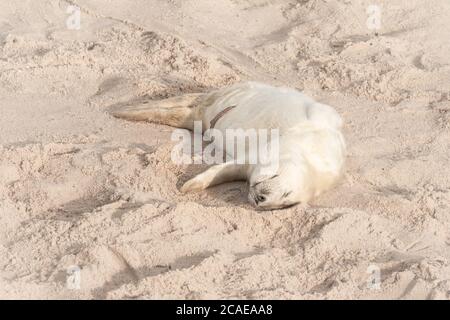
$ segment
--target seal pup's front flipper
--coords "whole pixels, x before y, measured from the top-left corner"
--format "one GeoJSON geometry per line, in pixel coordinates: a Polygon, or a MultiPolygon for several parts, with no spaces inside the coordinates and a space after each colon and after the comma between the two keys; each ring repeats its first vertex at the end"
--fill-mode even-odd
{"type": "Polygon", "coordinates": [[[155,123],[167,125],[180,128],[193,129],[194,121],[199,120],[198,107],[204,94],[200,93],[193,94],[188,94],[161,100],[149,100],[134,104],[117,107],[109,112],[115,117],[133,121],[147,121],[155,123]]]}
{"type": "Polygon", "coordinates": [[[186,193],[186,192],[197,191],[203,190],[209,187],[227,182],[247,179],[248,165],[238,164],[232,161],[221,164],[218,164],[211,167],[205,171],[199,174],[184,184],[181,189],[181,192],[186,193]]]}

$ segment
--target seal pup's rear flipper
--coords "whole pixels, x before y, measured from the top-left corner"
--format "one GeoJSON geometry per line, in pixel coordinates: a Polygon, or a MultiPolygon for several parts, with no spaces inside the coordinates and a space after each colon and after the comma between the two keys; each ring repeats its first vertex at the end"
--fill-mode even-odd
{"type": "Polygon", "coordinates": [[[199,106],[204,94],[200,93],[193,94],[188,94],[161,100],[148,100],[134,104],[116,107],[109,112],[115,117],[133,121],[147,121],[182,128],[193,129],[194,121],[199,119],[199,106]]]}

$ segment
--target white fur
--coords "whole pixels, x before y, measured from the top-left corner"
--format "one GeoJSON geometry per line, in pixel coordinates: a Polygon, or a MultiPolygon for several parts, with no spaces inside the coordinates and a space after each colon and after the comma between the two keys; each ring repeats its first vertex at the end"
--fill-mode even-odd
{"type": "Polygon", "coordinates": [[[207,107],[203,115],[203,122],[209,129],[209,123],[218,113],[231,105],[237,105],[234,109],[226,113],[216,124],[215,128],[222,131],[225,136],[225,129],[280,129],[280,167],[277,173],[278,177],[272,178],[263,173],[260,165],[247,165],[246,178],[250,184],[249,201],[261,209],[272,209],[289,206],[301,202],[306,203],[313,197],[317,196],[332,186],[341,175],[345,157],[345,141],[340,131],[342,124],[342,120],[336,111],[330,106],[316,102],[297,90],[283,87],[276,87],[254,82],[248,82],[235,85],[210,93],[217,97],[211,105],[207,107]],[[270,189],[270,193],[265,195],[266,201],[256,203],[255,198],[266,189],[270,189]],[[289,193],[287,197],[282,196],[289,193]]]}

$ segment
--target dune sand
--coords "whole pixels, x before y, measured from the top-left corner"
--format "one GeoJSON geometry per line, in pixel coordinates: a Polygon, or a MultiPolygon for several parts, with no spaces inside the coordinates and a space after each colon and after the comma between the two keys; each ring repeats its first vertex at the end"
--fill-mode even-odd
{"type": "Polygon", "coordinates": [[[174,298],[379,299],[450,299],[450,27],[450,3],[446,0],[423,1],[419,0],[296,0],[114,0],[45,0],[29,1],[1,0],[0,11],[0,298],[100,298],[174,298]],[[179,166],[170,161],[172,128],[148,123],[131,123],[112,118],[106,111],[110,105],[143,97],[160,98],[188,92],[202,91],[245,80],[253,80],[298,88],[318,100],[334,106],[344,117],[349,154],[345,177],[338,187],[315,200],[311,205],[264,213],[254,211],[246,201],[247,185],[238,182],[219,186],[200,193],[183,195],[178,191],[181,184],[206,166],[179,166]]]}

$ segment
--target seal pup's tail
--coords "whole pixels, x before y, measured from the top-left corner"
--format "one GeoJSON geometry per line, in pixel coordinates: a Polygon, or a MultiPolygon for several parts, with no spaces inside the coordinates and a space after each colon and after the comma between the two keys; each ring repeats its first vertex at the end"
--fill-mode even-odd
{"type": "Polygon", "coordinates": [[[199,107],[205,94],[200,93],[188,94],[161,100],[148,100],[134,104],[116,107],[109,112],[115,117],[133,121],[145,121],[193,130],[194,120],[201,120],[200,109],[199,107]]]}

